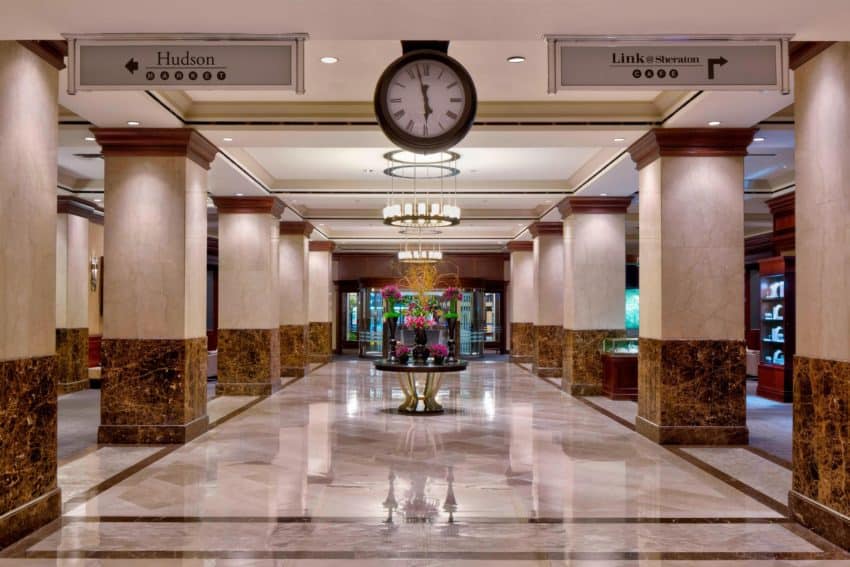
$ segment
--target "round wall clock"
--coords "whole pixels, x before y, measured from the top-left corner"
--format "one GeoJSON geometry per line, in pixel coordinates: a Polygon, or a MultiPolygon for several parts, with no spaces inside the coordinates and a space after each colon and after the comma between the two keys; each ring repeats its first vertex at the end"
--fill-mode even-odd
{"type": "Polygon", "coordinates": [[[375,111],[380,126],[390,140],[403,149],[418,153],[433,153],[451,148],[463,139],[472,126],[477,106],[477,97],[474,84],[469,74],[463,66],[445,53],[435,50],[423,49],[406,53],[389,65],[377,83],[374,100],[375,111]]]}

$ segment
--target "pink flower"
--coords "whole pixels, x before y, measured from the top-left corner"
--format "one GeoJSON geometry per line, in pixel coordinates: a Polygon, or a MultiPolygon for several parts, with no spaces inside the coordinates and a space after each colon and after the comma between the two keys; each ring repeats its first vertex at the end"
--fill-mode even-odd
{"type": "Polygon", "coordinates": [[[400,289],[395,285],[391,284],[382,288],[381,293],[383,298],[387,298],[397,300],[401,300],[402,296],[400,289]]]}
{"type": "Polygon", "coordinates": [[[442,344],[435,344],[431,346],[430,345],[429,350],[432,356],[437,357],[444,357],[448,356],[449,352],[447,346],[442,344]]]}

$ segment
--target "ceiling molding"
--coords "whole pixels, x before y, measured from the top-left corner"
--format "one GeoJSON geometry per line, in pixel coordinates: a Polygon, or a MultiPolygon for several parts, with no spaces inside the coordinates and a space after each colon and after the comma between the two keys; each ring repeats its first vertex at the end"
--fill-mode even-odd
{"type": "Polygon", "coordinates": [[[661,157],[693,157],[746,156],[748,147],[751,143],[757,128],[654,128],[630,146],[628,151],[636,165],[637,169],[641,169],[661,157]]]}
{"type": "Polygon", "coordinates": [[[145,156],[177,156],[186,157],[208,170],[212,161],[218,152],[218,148],[193,129],[177,128],[92,128],[91,130],[105,157],[116,156],[126,157],[145,156]]]}
{"type": "Polygon", "coordinates": [[[18,43],[42,59],[56,69],[60,71],[65,69],[64,59],[68,52],[68,45],[66,40],[19,40],[18,43]]]}
{"type": "Polygon", "coordinates": [[[537,222],[527,227],[532,237],[536,238],[540,235],[545,234],[563,234],[563,222],[537,222]]]}
{"type": "Polygon", "coordinates": [[[796,70],[805,63],[812,59],[825,50],[832,46],[836,42],[823,41],[819,42],[811,41],[804,41],[800,42],[790,42],[789,49],[789,65],[792,70],[796,70]]]}
{"type": "Polygon", "coordinates": [[[328,240],[322,240],[318,241],[309,241],[309,251],[316,251],[333,252],[337,245],[332,241],[328,240]]]}
{"type": "Polygon", "coordinates": [[[533,251],[533,241],[524,241],[514,240],[507,243],[506,248],[509,252],[529,252],[533,251]]]}
{"type": "Polygon", "coordinates": [[[633,199],[632,196],[624,197],[574,197],[565,198],[558,206],[559,210],[564,218],[572,214],[621,214],[625,215],[633,199]]]}
{"type": "Polygon", "coordinates": [[[212,200],[219,214],[269,214],[277,218],[282,214],[285,209],[284,203],[276,197],[268,196],[213,196],[212,200]]]}
{"type": "Polygon", "coordinates": [[[308,238],[313,231],[314,229],[313,224],[307,222],[282,221],[279,225],[279,235],[300,235],[308,238]]]}
{"type": "MultiPolygon", "coordinates": [[[[355,191],[360,190],[366,193],[377,193],[386,194],[390,192],[392,186],[390,178],[382,175],[378,177],[376,173],[376,178],[370,178],[361,180],[345,179],[273,179],[269,186],[272,192],[285,194],[312,193],[337,193],[341,191],[355,191]]],[[[483,192],[510,190],[531,194],[539,192],[569,193],[572,187],[568,181],[554,180],[467,180],[459,181],[456,189],[452,187],[451,194],[476,191],[483,192]]],[[[395,195],[406,191],[394,190],[395,195]]]]}

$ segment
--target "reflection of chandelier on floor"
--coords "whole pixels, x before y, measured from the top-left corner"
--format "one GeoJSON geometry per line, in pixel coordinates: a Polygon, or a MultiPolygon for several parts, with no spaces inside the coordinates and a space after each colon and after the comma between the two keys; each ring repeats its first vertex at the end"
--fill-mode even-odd
{"type": "Polygon", "coordinates": [[[384,173],[392,178],[392,188],[383,211],[383,220],[385,224],[406,228],[432,228],[452,226],[460,223],[461,211],[456,202],[456,176],[460,173],[455,164],[460,156],[455,152],[443,152],[424,156],[400,150],[385,153],[384,157],[389,163],[384,173]],[[412,191],[396,193],[396,179],[407,181],[399,184],[412,186],[412,191]],[[454,178],[453,193],[447,193],[443,183],[449,177],[454,178]],[[439,187],[435,187],[435,182],[439,182],[439,187]]]}

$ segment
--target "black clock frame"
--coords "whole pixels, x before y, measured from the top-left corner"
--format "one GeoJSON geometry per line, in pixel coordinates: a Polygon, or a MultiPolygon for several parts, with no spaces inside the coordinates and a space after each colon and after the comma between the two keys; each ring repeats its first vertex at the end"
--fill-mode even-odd
{"type": "Polygon", "coordinates": [[[445,53],[429,49],[422,49],[403,54],[386,68],[379,79],[375,90],[374,101],[375,113],[381,129],[392,142],[401,148],[416,153],[426,154],[447,150],[458,144],[467,135],[473,124],[477,108],[477,95],[474,83],[468,71],[456,60],[445,53]],[[387,105],[387,95],[392,79],[401,68],[409,63],[426,59],[437,61],[447,66],[457,75],[465,96],[465,104],[459,120],[453,127],[438,136],[426,138],[406,131],[396,124],[391,118],[391,112],[387,105]]]}

